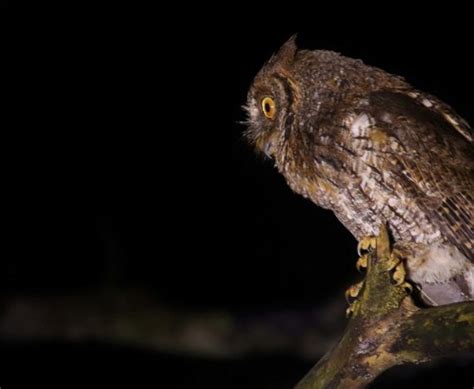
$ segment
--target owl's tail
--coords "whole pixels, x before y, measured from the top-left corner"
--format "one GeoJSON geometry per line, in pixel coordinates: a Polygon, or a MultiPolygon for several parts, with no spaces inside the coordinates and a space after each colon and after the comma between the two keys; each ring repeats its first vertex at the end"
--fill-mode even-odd
{"type": "Polygon", "coordinates": [[[434,306],[439,305],[444,305],[458,302],[469,301],[474,301],[474,264],[464,272],[445,282],[431,283],[423,283],[419,285],[420,294],[423,300],[426,304],[434,306]]]}

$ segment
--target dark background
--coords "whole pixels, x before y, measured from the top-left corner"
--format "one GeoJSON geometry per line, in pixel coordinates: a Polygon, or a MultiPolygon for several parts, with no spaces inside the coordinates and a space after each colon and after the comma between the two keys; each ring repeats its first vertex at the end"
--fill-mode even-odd
{"type": "MultiPolygon", "coordinates": [[[[17,251],[2,261],[1,288],[4,297],[18,293],[41,295],[47,293],[63,294],[86,287],[93,288],[109,283],[122,287],[137,285],[144,286],[169,305],[192,310],[219,309],[241,314],[286,310],[304,310],[344,294],[344,289],[360,277],[355,269],[356,242],[331,213],[292,193],[269,161],[256,156],[242,138],[244,114],[241,109],[252,78],[274,51],[295,32],[299,33],[298,44],[301,48],[334,50],[405,77],[411,83],[451,104],[467,121],[474,122],[472,115],[473,63],[468,31],[435,30],[404,19],[396,23],[363,29],[356,23],[343,28],[334,23],[277,31],[271,26],[250,27],[245,23],[212,29],[196,28],[186,34],[184,27],[160,31],[145,23],[119,23],[90,35],[85,27],[59,39],[60,31],[50,31],[53,40],[28,38],[39,76],[51,64],[47,78],[54,81],[56,108],[41,114],[52,124],[35,136],[42,141],[30,163],[28,203],[34,205],[25,218],[19,217],[13,228],[23,232],[17,251]],[[233,151],[229,165],[228,158],[229,137],[233,151]]],[[[316,363],[288,355],[255,355],[244,359],[224,360],[183,356],[92,342],[75,344],[24,342],[2,340],[2,346],[9,358],[1,373],[12,386],[33,374],[41,384],[62,384],[58,370],[69,376],[66,387],[90,377],[105,382],[148,382],[148,386],[161,387],[290,388],[316,363]]],[[[373,387],[473,387],[473,363],[453,360],[444,365],[420,369],[398,369],[381,377],[373,387]]]]}

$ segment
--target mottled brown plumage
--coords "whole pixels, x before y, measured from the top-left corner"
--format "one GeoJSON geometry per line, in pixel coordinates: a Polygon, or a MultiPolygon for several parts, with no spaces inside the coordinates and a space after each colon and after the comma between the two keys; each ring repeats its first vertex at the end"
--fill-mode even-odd
{"type": "Polygon", "coordinates": [[[474,298],[473,216],[474,212],[474,171],[473,130],[449,106],[432,96],[415,89],[403,79],[333,52],[298,50],[292,38],[262,69],[256,77],[248,95],[247,111],[249,115],[247,136],[256,148],[274,159],[276,167],[285,177],[291,188],[321,206],[332,210],[357,239],[376,234],[379,224],[387,223],[399,250],[406,259],[410,278],[419,286],[426,301],[433,304],[441,304],[474,298]],[[269,107],[262,107],[262,101],[269,96],[275,104],[275,116],[265,114],[269,107]]]}

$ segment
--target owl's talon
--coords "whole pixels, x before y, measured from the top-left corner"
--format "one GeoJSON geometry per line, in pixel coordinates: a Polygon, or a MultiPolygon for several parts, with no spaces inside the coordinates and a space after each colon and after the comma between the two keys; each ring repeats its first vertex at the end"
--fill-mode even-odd
{"type": "Polygon", "coordinates": [[[401,285],[409,295],[410,294],[413,292],[413,287],[410,283],[406,282],[405,282],[401,285]]]}
{"type": "Polygon", "coordinates": [[[396,253],[392,253],[390,259],[389,271],[395,269],[392,276],[396,286],[399,286],[405,289],[409,294],[413,291],[413,287],[410,283],[406,281],[406,276],[407,274],[404,262],[400,258],[396,253]]]}
{"type": "Polygon", "coordinates": [[[351,286],[346,290],[345,295],[346,300],[349,304],[351,303],[351,299],[356,299],[359,294],[364,284],[364,281],[362,281],[358,283],[351,286]]]}
{"type": "Polygon", "coordinates": [[[366,269],[368,265],[368,256],[369,255],[365,254],[361,256],[360,256],[357,261],[356,263],[356,267],[359,272],[362,272],[361,268],[362,269],[366,269]]]}
{"type": "Polygon", "coordinates": [[[361,253],[373,250],[376,248],[376,237],[372,236],[368,236],[361,239],[359,243],[358,242],[357,251],[360,258],[363,254],[361,253]]]}
{"type": "Polygon", "coordinates": [[[346,318],[349,318],[352,314],[354,311],[352,305],[350,305],[346,310],[345,312],[346,316],[346,318]]]}
{"type": "Polygon", "coordinates": [[[354,314],[356,310],[358,307],[359,301],[356,300],[347,308],[345,314],[346,312],[346,317],[348,318],[353,314],[354,314]]]}
{"type": "Polygon", "coordinates": [[[402,262],[400,258],[396,253],[392,252],[390,255],[390,257],[387,263],[387,270],[390,271],[397,268],[402,262]]]}
{"type": "Polygon", "coordinates": [[[395,267],[395,270],[393,274],[393,280],[395,281],[395,285],[399,286],[404,285],[406,276],[406,271],[403,263],[402,262],[398,262],[400,263],[395,267]]]}

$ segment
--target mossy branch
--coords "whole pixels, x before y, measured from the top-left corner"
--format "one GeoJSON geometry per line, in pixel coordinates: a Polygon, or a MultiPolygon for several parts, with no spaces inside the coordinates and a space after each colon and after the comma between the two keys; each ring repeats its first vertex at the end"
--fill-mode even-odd
{"type": "Polygon", "coordinates": [[[393,284],[389,267],[391,251],[387,229],[383,227],[377,240],[377,247],[374,254],[370,255],[364,287],[355,305],[353,314],[339,343],[323,357],[295,388],[300,389],[333,388],[363,388],[384,371],[396,365],[426,362],[442,356],[448,356],[463,352],[474,351],[474,302],[468,302],[429,308],[419,308],[415,306],[411,297],[405,288],[393,284]]]}

